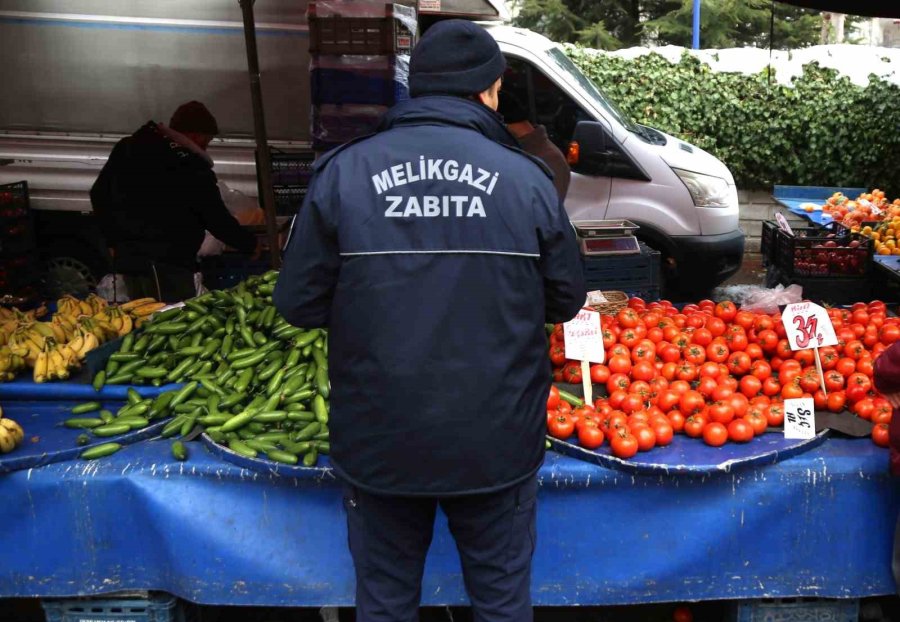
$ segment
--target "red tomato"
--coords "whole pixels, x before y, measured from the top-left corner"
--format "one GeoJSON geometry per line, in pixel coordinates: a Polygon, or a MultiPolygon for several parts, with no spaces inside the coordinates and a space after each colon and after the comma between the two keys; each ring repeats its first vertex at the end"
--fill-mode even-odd
{"type": "Polygon", "coordinates": [[[684,430],[685,422],[686,421],[684,416],[679,410],[673,410],[668,413],[668,418],[671,425],[675,433],[679,433],[684,430]]]}
{"type": "Polygon", "coordinates": [[[697,378],[697,370],[696,366],[688,362],[680,363],[677,368],[676,375],[677,379],[682,381],[691,382],[697,378]]]}
{"type": "Polygon", "coordinates": [[[745,351],[749,344],[747,336],[742,332],[733,332],[727,335],[726,341],[731,352],[745,351]]]}
{"type": "Polygon", "coordinates": [[[716,317],[712,317],[707,320],[705,327],[709,330],[713,337],[718,337],[725,333],[727,327],[725,322],[720,318],[716,317]]]}
{"type": "Polygon", "coordinates": [[[728,424],[728,436],[730,440],[740,443],[748,442],[754,438],[754,431],[750,423],[743,419],[736,419],[728,424]]]}
{"type": "Polygon", "coordinates": [[[890,442],[889,435],[889,426],[885,423],[881,423],[874,426],[871,433],[872,440],[877,445],[881,447],[889,447],[890,442]]]}
{"type": "Polygon", "coordinates": [[[713,401],[723,401],[730,397],[734,393],[734,389],[730,385],[724,384],[717,384],[711,395],[713,401]]]}
{"type": "Polygon", "coordinates": [[[756,360],[751,364],[750,371],[751,374],[762,382],[771,376],[772,373],[772,369],[770,364],[764,360],[756,360]]]}
{"type": "Polygon", "coordinates": [[[631,372],[632,367],[632,363],[630,358],[623,356],[613,356],[608,362],[608,368],[612,374],[627,374],[631,372]]]}
{"type": "Polygon", "coordinates": [[[634,393],[629,393],[622,402],[619,408],[628,415],[644,408],[644,397],[634,393]]]}
{"type": "Polygon", "coordinates": [[[793,358],[794,352],[792,351],[788,342],[786,339],[780,339],[776,345],[775,354],[779,357],[786,360],[793,358]]]}
{"type": "Polygon", "coordinates": [[[881,342],[886,345],[890,345],[900,339],[900,326],[893,324],[887,324],[882,326],[879,332],[879,338],[881,342]]]}
{"type": "Polygon", "coordinates": [[[633,457],[638,451],[638,441],[634,436],[621,430],[611,436],[610,443],[613,455],[622,459],[627,459],[633,457]]]}
{"type": "Polygon", "coordinates": [[[554,345],[550,347],[549,353],[549,357],[552,365],[557,367],[562,365],[566,362],[565,350],[564,346],[558,345],[554,345]]]}
{"type": "Polygon", "coordinates": [[[827,401],[827,409],[832,412],[837,413],[841,412],[845,409],[846,403],[846,397],[843,391],[836,391],[828,394],[827,401]]]}
{"type": "Polygon", "coordinates": [[[655,443],[659,446],[665,446],[670,444],[674,435],[674,426],[667,420],[662,421],[658,421],[652,424],[651,427],[655,437],[655,443]]]}
{"type": "Polygon", "coordinates": [[[728,358],[729,350],[726,344],[722,342],[718,342],[714,340],[707,348],[707,359],[714,362],[719,363],[725,362],[728,358]]]}
{"type": "Polygon", "coordinates": [[[846,381],[846,396],[849,401],[855,402],[865,397],[872,388],[871,379],[864,374],[855,372],[849,375],[846,381]]]}
{"type": "Polygon", "coordinates": [[[766,416],[761,409],[755,409],[748,412],[744,418],[750,425],[753,431],[754,436],[758,436],[766,432],[768,425],[767,417],[766,416]]]}
{"type": "Polygon", "coordinates": [[[734,419],[735,415],[734,410],[731,405],[723,401],[718,401],[709,406],[708,413],[710,421],[724,424],[728,424],[734,419]]]}
{"type": "Polygon", "coordinates": [[[881,423],[890,423],[892,418],[893,409],[889,402],[882,398],[873,400],[873,409],[871,415],[872,422],[876,424],[881,423]]]}
{"type": "Polygon", "coordinates": [[[875,407],[872,398],[865,398],[856,402],[852,407],[852,411],[859,417],[866,420],[870,420],[875,407]]]}
{"type": "Polygon", "coordinates": [[[696,388],[696,390],[708,398],[713,397],[718,385],[715,379],[707,376],[700,378],[696,388]]]}
{"type": "Polygon", "coordinates": [[[728,432],[726,428],[723,424],[716,422],[711,422],[704,427],[702,433],[704,441],[709,445],[716,447],[724,445],[728,439],[728,432]]]}
{"type": "Polygon", "coordinates": [[[682,394],[679,403],[679,409],[684,415],[689,417],[703,410],[705,406],[705,400],[702,394],[693,390],[689,390],[682,394]]]}
{"type": "Polygon", "coordinates": [[[600,364],[595,364],[590,367],[590,372],[591,382],[597,384],[606,384],[611,375],[611,371],[606,365],[600,364]]]}
{"type": "Polygon", "coordinates": [[[600,428],[595,424],[583,425],[578,431],[578,440],[580,445],[585,448],[593,450],[601,446],[604,440],[604,434],[600,428]]]}
{"type": "Polygon", "coordinates": [[[840,373],[846,378],[855,372],[856,368],[856,361],[848,357],[844,357],[839,359],[835,365],[835,369],[840,373]]]}
{"type": "Polygon", "coordinates": [[[745,395],[741,393],[734,393],[727,399],[727,403],[730,404],[734,411],[736,417],[742,417],[747,411],[749,407],[749,401],[745,395]]]}
{"type": "Polygon", "coordinates": [[[646,306],[646,302],[641,298],[636,296],[629,299],[627,303],[628,307],[639,311],[643,310],[646,306]]]}
{"type": "Polygon", "coordinates": [[[812,393],[819,389],[821,385],[820,377],[814,368],[807,368],[799,378],[799,383],[804,392],[812,393]]]}
{"type": "Polygon", "coordinates": [[[568,363],[563,370],[563,378],[566,383],[579,384],[582,382],[582,372],[580,363],[568,363]]]}
{"type": "Polygon", "coordinates": [[[676,380],[670,384],[669,388],[670,388],[676,391],[681,395],[690,390],[691,386],[690,384],[684,381],[676,380]]]}
{"type": "Polygon", "coordinates": [[[717,363],[710,361],[702,364],[699,369],[699,375],[702,377],[709,377],[714,379],[719,377],[721,375],[721,371],[717,363]]]}
{"type": "Polygon", "coordinates": [[[663,412],[668,413],[679,405],[681,395],[675,389],[667,389],[659,393],[656,406],[663,412]]]}
{"type": "Polygon", "coordinates": [[[781,397],[784,399],[795,399],[803,396],[804,392],[796,380],[782,386],[781,397]]]}
{"type": "Polygon", "coordinates": [[[760,379],[753,375],[747,375],[740,379],[740,391],[748,398],[752,398],[756,396],[761,392],[762,386],[760,379]]]}
{"type": "Polygon", "coordinates": [[[557,409],[559,405],[560,399],[559,395],[559,391],[557,387],[553,385],[551,385],[547,402],[547,409],[548,411],[557,409]]]}
{"type": "Polygon", "coordinates": [[[575,424],[569,416],[564,414],[559,414],[548,422],[548,430],[551,436],[563,440],[565,440],[572,436],[575,430],[575,424]]]}
{"type": "Polygon", "coordinates": [[[718,303],[715,307],[714,313],[716,317],[721,319],[725,322],[731,322],[735,317],[737,313],[737,308],[733,302],[729,301],[723,301],[718,303]]]}
{"type": "Polygon", "coordinates": [[[634,328],[640,321],[639,315],[635,309],[627,307],[619,311],[616,318],[620,326],[627,328],[634,328]]]}
{"type": "Polygon", "coordinates": [[[692,335],[692,343],[705,348],[712,341],[713,337],[711,331],[706,328],[702,327],[695,330],[692,335]]]}
{"type": "Polygon", "coordinates": [[[686,435],[692,438],[698,438],[703,435],[703,430],[707,423],[707,419],[699,415],[695,415],[685,419],[683,431],[686,435]]]}
{"type": "Polygon", "coordinates": [[[829,392],[839,391],[843,389],[845,384],[844,376],[835,370],[825,372],[824,378],[826,390],[829,392]]]}
{"type": "Polygon", "coordinates": [[[835,368],[840,357],[834,347],[829,347],[819,349],[819,354],[822,367],[824,371],[831,370],[835,368]]]}
{"type": "Polygon", "coordinates": [[[637,439],[639,451],[643,452],[648,451],[654,448],[656,444],[656,439],[653,431],[648,425],[639,425],[632,428],[631,431],[635,438],[637,439]]]}
{"type": "Polygon", "coordinates": [[[766,413],[768,425],[772,427],[779,427],[783,424],[784,414],[783,406],[779,404],[772,404],[768,409],[767,413],[766,413]]]}
{"type": "Polygon", "coordinates": [[[608,401],[610,406],[614,409],[619,409],[621,405],[624,400],[628,395],[627,391],[622,389],[616,389],[609,393],[608,401]]]}
{"type": "Polygon", "coordinates": [[[873,377],[874,373],[874,359],[870,357],[865,357],[857,361],[856,370],[858,372],[864,374],[869,377],[873,377]]]}
{"type": "Polygon", "coordinates": [[[706,359],[706,351],[701,345],[692,344],[683,349],[683,356],[686,361],[694,365],[700,365],[704,363],[706,359]]]}
{"type": "Polygon", "coordinates": [[[814,401],[814,406],[816,411],[824,411],[827,407],[827,397],[825,393],[820,389],[815,391],[813,395],[814,401]]]}
{"type": "Polygon", "coordinates": [[[862,342],[858,340],[848,342],[844,348],[845,355],[851,359],[858,360],[866,353],[866,347],[862,342]]]}

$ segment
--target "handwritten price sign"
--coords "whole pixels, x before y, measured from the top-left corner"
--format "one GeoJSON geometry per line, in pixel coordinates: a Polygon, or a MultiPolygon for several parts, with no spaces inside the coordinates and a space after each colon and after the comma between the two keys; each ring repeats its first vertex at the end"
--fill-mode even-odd
{"type": "Polygon", "coordinates": [[[832,324],[826,310],[820,306],[810,302],[802,302],[788,305],[782,313],[782,321],[791,350],[801,350],[836,345],[838,341],[832,324]]]}
{"type": "Polygon", "coordinates": [[[582,309],[575,318],[564,324],[565,350],[565,355],[568,359],[586,361],[594,363],[604,363],[605,355],[603,344],[600,313],[592,310],[582,309]]]}
{"type": "Polygon", "coordinates": [[[814,402],[813,398],[801,398],[797,399],[788,399],[784,401],[784,437],[787,439],[811,439],[815,437],[815,425],[814,402]]]}

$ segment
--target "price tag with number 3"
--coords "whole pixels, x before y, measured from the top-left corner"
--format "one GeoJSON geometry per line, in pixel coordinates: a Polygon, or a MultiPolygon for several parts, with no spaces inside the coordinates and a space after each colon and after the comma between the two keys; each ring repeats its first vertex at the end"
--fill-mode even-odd
{"type": "Polygon", "coordinates": [[[837,345],[838,341],[831,321],[826,310],[822,307],[810,302],[788,304],[782,314],[782,322],[785,328],[788,342],[793,351],[837,345]]]}

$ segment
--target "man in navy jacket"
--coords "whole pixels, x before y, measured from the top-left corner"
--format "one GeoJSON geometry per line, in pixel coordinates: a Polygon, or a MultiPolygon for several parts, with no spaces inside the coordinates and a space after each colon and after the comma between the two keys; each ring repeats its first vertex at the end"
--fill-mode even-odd
{"type": "Polygon", "coordinates": [[[292,325],[329,328],[332,463],[344,481],[350,547],[357,574],[357,621],[411,622],[417,620],[422,575],[437,505],[442,505],[459,550],[467,589],[478,622],[526,622],[532,619],[529,585],[535,538],[536,473],[544,457],[545,410],[551,375],[543,323],[569,321],[585,302],[582,268],[572,228],[557,196],[549,169],[521,151],[495,111],[505,61],[495,41],[481,27],[460,19],[435,24],[415,47],[410,64],[410,99],[389,110],[377,134],[335,150],[317,161],[308,196],[295,221],[274,295],[276,307],[292,325]]]}

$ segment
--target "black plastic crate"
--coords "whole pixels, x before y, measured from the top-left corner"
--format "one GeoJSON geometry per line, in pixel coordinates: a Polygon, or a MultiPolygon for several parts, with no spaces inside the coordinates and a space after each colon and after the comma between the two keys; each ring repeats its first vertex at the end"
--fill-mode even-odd
{"type": "Polygon", "coordinates": [[[309,37],[309,53],[316,54],[343,55],[343,54],[370,55],[410,54],[415,42],[415,29],[408,26],[410,19],[415,20],[415,9],[389,3],[385,4],[385,15],[376,17],[372,16],[362,17],[338,15],[320,16],[315,2],[310,2],[308,9],[309,37]]]}
{"type": "Polygon", "coordinates": [[[654,294],[659,298],[661,253],[641,243],[639,254],[599,256],[584,256],[584,274],[587,291],[602,290],[622,291],[632,295],[638,295],[642,292],[654,294]]]}
{"type": "Polygon", "coordinates": [[[803,289],[803,297],[812,301],[835,305],[845,305],[861,302],[869,301],[875,298],[886,299],[894,299],[895,295],[887,292],[883,281],[870,277],[803,277],[795,275],[791,276],[784,273],[774,266],[769,266],[767,271],[766,286],[772,288],[779,284],[786,286],[793,284],[800,285],[803,289]]]}
{"type": "Polygon", "coordinates": [[[784,231],[777,231],[776,236],[775,264],[785,275],[809,278],[861,278],[871,273],[874,242],[867,237],[855,234],[832,238],[810,237],[805,238],[788,236],[784,231]],[[825,246],[832,243],[838,245],[833,247],[825,246]],[[851,243],[856,247],[847,247],[851,243]]]}
{"type": "Polygon", "coordinates": [[[28,253],[35,250],[36,246],[33,218],[29,205],[27,182],[23,181],[9,184],[0,185],[0,256],[8,257],[28,253]]]}
{"type": "Polygon", "coordinates": [[[205,258],[200,262],[200,268],[203,275],[203,285],[207,290],[232,288],[251,276],[262,274],[270,270],[271,266],[269,260],[249,260],[245,255],[226,253],[220,256],[205,258]]]}
{"type": "Polygon", "coordinates": [[[763,221],[761,229],[760,247],[760,251],[762,258],[762,265],[767,266],[775,262],[776,232],[780,229],[776,221],[763,221]]]}

